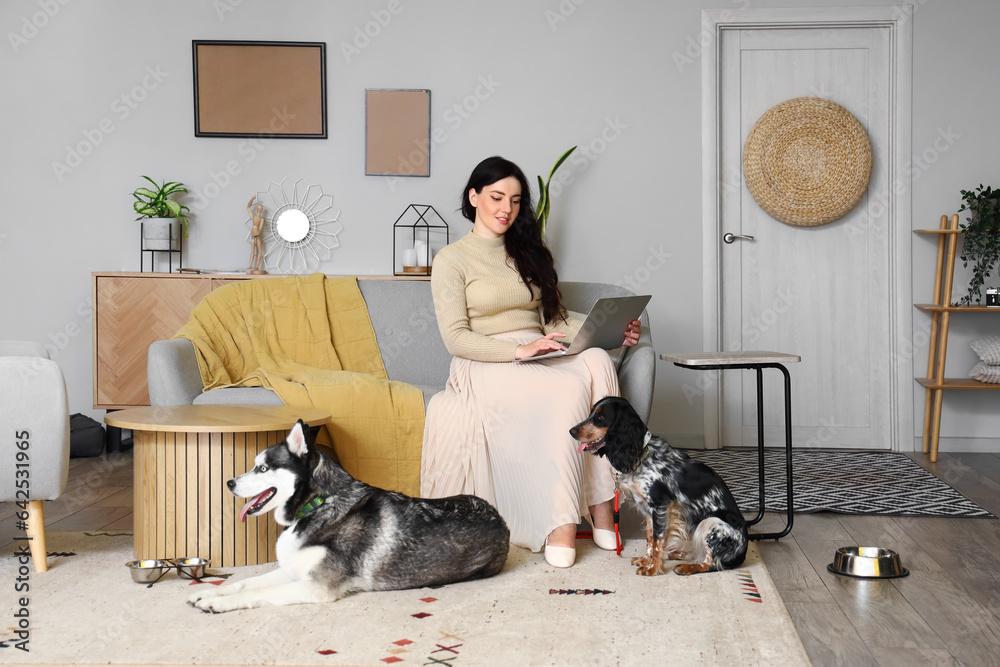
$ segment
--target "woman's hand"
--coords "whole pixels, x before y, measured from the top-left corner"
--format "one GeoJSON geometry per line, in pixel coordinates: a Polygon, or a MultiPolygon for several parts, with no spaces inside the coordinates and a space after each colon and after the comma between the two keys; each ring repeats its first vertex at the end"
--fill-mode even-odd
{"type": "Polygon", "coordinates": [[[554,338],[565,338],[566,334],[558,332],[552,332],[544,337],[536,340],[531,343],[518,346],[515,351],[515,359],[523,359],[558,350],[564,350],[567,348],[554,338]]]}
{"type": "Polygon", "coordinates": [[[628,326],[626,330],[623,345],[627,347],[631,347],[637,345],[638,343],[641,331],[641,324],[640,320],[633,320],[628,326]]]}

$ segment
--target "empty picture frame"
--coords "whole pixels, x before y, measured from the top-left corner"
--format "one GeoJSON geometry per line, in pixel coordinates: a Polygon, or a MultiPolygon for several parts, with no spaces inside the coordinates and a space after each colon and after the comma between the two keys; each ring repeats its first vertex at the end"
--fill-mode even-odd
{"type": "Polygon", "coordinates": [[[327,138],[326,75],[325,42],[303,42],[204,41],[192,41],[193,56],[195,137],[224,137],[327,138]]]}
{"type": "Polygon", "coordinates": [[[366,89],[366,146],[365,175],[430,176],[430,89],[366,89]]]}

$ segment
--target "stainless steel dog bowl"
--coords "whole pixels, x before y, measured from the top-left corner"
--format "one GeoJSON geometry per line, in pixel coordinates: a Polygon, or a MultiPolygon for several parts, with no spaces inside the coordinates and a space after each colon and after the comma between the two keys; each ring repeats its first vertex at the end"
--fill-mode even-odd
{"type": "Polygon", "coordinates": [[[188,558],[172,559],[172,563],[177,567],[179,575],[196,579],[199,579],[205,576],[206,570],[209,564],[209,560],[203,558],[193,557],[188,558]]]}
{"type": "Polygon", "coordinates": [[[131,561],[126,564],[130,571],[131,576],[133,580],[138,583],[152,583],[158,580],[166,571],[173,568],[170,564],[161,560],[145,560],[131,561]]]}
{"type": "Polygon", "coordinates": [[[892,550],[880,547],[845,546],[837,549],[834,558],[834,562],[828,565],[828,570],[836,574],[859,578],[870,578],[885,579],[903,577],[908,575],[909,571],[902,567],[898,553],[892,550]]]}

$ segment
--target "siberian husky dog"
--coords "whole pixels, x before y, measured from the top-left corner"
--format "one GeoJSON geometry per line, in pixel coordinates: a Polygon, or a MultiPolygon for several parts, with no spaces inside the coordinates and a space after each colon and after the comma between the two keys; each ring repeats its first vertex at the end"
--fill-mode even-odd
{"type": "Polygon", "coordinates": [[[343,468],[308,443],[304,424],[300,419],[284,441],[257,455],[254,469],[227,482],[229,490],[236,496],[250,499],[241,512],[241,520],[274,510],[277,523],[285,527],[276,544],[278,568],[256,577],[219,586],[198,586],[199,590],[188,598],[188,603],[207,612],[220,612],[271,605],[330,602],[354,592],[418,588],[493,576],[501,571],[509,551],[509,530],[504,520],[490,503],[469,494],[437,499],[419,499],[375,488],[354,479],[343,468]]]}

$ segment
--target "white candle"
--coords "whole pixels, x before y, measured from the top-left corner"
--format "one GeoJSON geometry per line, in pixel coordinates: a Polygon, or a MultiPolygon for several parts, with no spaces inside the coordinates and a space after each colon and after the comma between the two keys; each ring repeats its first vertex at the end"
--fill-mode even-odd
{"type": "Polygon", "coordinates": [[[414,249],[416,257],[416,266],[427,266],[428,262],[427,245],[425,241],[418,241],[420,240],[414,242],[414,249]]]}
{"type": "Polygon", "coordinates": [[[402,262],[404,267],[412,266],[416,266],[417,258],[417,254],[415,249],[411,248],[407,249],[402,249],[402,262]]]}

